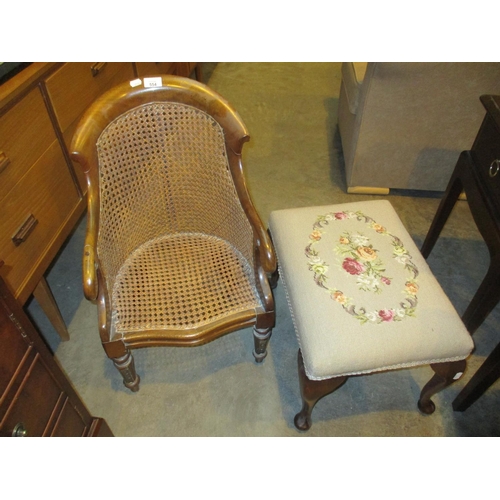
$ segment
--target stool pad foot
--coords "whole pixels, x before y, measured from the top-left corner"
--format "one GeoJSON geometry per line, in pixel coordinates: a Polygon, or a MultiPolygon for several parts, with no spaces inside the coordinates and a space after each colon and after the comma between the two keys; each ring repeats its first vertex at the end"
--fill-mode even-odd
{"type": "Polygon", "coordinates": [[[435,406],[430,398],[435,394],[447,387],[460,377],[465,370],[466,364],[466,360],[460,360],[460,361],[441,363],[431,364],[431,367],[435,373],[431,379],[424,387],[421,392],[420,398],[418,402],[418,407],[421,412],[425,414],[432,414],[435,410],[435,406]]]}
{"type": "Polygon", "coordinates": [[[311,427],[312,423],[311,414],[316,403],[323,397],[333,392],[344,384],[349,377],[343,376],[320,380],[310,380],[306,374],[301,351],[299,349],[298,354],[298,368],[301,394],[303,406],[300,412],[295,416],[294,421],[296,428],[303,431],[307,431],[311,427]]]}

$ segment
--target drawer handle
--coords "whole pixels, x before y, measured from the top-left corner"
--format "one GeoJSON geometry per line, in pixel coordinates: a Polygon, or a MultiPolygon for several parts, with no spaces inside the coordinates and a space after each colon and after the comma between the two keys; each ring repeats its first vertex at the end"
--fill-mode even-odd
{"type": "Polygon", "coordinates": [[[494,177],[499,173],[500,169],[500,160],[496,159],[491,164],[489,169],[489,173],[490,177],[494,177]]]}
{"type": "Polygon", "coordinates": [[[18,423],[14,428],[12,433],[12,437],[27,437],[28,435],[27,429],[25,428],[23,423],[18,423]]]}
{"type": "Polygon", "coordinates": [[[10,159],[6,156],[4,152],[0,151],[0,174],[3,170],[7,169],[6,168],[10,163],[10,159]]]}
{"type": "Polygon", "coordinates": [[[94,77],[98,75],[103,70],[107,63],[108,62],[100,62],[93,64],[91,67],[92,76],[94,77]]]}
{"type": "Polygon", "coordinates": [[[28,217],[20,227],[14,236],[12,236],[12,240],[15,246],[18,246],[26,240],[33,230],[38,223],[38,221],[31,213],[28,217]]]}

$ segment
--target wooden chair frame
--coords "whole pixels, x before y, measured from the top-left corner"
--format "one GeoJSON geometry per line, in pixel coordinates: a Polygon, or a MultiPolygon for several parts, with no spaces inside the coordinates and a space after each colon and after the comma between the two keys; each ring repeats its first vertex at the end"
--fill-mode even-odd
{"type": "Polygon", "coordinates": [[[275,320],[274,300],[268,277],[276,272],[277,262],[271,241],[251,200],[245,181],[241,156],[244,143],[249,140],[249,134],[240,117],[227,101],[206,86],[191,79],[169,75],[162,75],[162,86],[148,88],[141,85],[133,87],[128,81],[112,89],[100,97],[85,113],[76,129],[71,148],[71,158],[81,166],[86,177],[88,192],[88,215],[83,257],[83,285],[85,297],[98,305],[99,332],[106,354],[113,360],[123,377],[125,386],[135,392],[139,387],[139,378],[136,373],[130,349],[157,346],[197,346],[208,342],[230,332],[253,325],[255,346],[254,357],[258,363],[266,356],[266,349],[275,320]],[[182,334],[171,335],[164,330],[132,333],[120,338],[112,338],[110,331],[111,319],[110,296],[97,251],[100,199],[98,154],[96,144],[102,132],[113,120],[132,109],[148,103],[165,101],[185,104],[196,108],[208,114],[220,125],[224,132],[229,169],[243,209],[253,230],[253,237],[256,285],[263,307],[259,310],[241,311],[209,325],[194,328],[182,334]]]}

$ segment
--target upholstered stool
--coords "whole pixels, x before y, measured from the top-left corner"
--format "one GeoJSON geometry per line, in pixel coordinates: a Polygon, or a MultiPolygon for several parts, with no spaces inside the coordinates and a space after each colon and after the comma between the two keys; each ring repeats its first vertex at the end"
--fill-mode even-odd
{"type": "Polygon", "coordinates": [[[286,292],[299,344],[299,376],[303,406],[294,419],[297,429],[306,430],[311,426],[311,413],[316,402],[342,385],[349,376],[421,365],[430,364],[435,374],[422,390],[417,408],[430,415],[435,409],[431,396],[458,379],[465,369],[465,360],[473,348],[473,342],[456,311],[438,283],[389,201],[381,200],[326,206],[280,210],[270,213],[269,228],[278,258],[280,275],[286,292]]]}

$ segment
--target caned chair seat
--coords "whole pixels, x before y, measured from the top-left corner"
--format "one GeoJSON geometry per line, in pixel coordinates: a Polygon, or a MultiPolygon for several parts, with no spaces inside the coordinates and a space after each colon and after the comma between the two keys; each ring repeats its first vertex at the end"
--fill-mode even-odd
{"type": "MultiPolygon", "coordinates": [[[[280,210],[271,213],[269,226],[278,258],[280,276],[284,285],[298,340],[305,375],[309,381],[344,380],[349,376],[426,364],[455,363],[467,358],[473,347],[472,340],[456,311],[429,268],[389,201],[381,200],[337,205],[280,210]]],[[[458,378],[461,373],[459,369],[452,376],[458,378]]]]}
{"type": "Polygon", "coordinates": [[[166,338],[184,338],[189,331],[226,318],[232,314],[246,312],[252,317],[256,310],[264,310],[256,289],[252,269],[238,251],[224,240],[203,234],[177,234],[158,237],[142,245],[129,256],[118,273],[113,292],[113,302],[115,306],[112,329],[115,335],[126,336],[150,330],[163,331],[166,338]]]}

